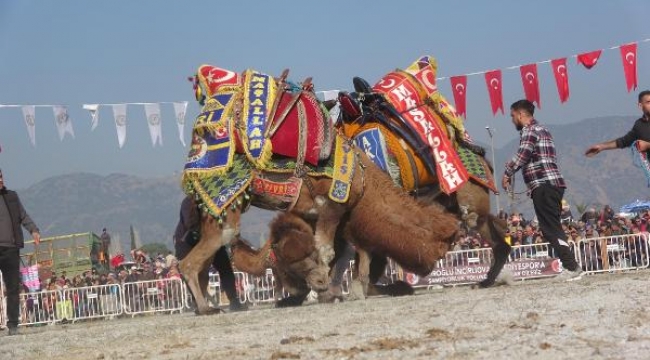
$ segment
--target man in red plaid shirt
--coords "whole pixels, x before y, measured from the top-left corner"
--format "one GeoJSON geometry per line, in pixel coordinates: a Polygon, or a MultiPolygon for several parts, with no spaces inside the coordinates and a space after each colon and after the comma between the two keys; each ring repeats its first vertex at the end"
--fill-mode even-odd
{"type": "Polygon", "coordinates": [[[505,166],[505,171],[502,181],[503,188],[507,190],[511,187],[513,175],[522,168],[523,177],[531,196],[541,231],[545,239],[555,250],[561,260],[565,271],[559,276],[568,281],[581,279],[582,272],[569,248],[566,235],[562,228],[560,219],[561,209],[561,202],[566,186],[558,167],[555,147],[553,139],[548,129],[537,122],[534,117],[535,105],[527,100],[519,100],[510,106],[512,122],[520,133],[520,145],[516,154],[505,166]]]}

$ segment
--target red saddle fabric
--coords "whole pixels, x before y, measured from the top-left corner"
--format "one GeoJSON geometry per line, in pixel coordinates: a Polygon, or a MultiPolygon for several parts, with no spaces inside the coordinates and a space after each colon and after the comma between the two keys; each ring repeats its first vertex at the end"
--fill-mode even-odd
{"type": "MultiPolygon", "coordinates": [[[[325,127],[331,125],[328,118],[326,118],[321,110],[319,102],[311,92],[303,92],[297,102],[290,110],[282,124],[271,138],[273,146],[273,153],[298,159],[300,126],[299,111],[303,111],[306,118],[307,134],[306,145],[305,162],[315,166],[322,160],[321,155],[324,146],[331,147],[331,144],[325,142],[326,136],[325,131],[332,131],[325,127]]],[[[277,123],[282,115],[290,104],[293,94],[285,91],[281,96],[275,116],[273,120],[273,124],[277,123]]]]}

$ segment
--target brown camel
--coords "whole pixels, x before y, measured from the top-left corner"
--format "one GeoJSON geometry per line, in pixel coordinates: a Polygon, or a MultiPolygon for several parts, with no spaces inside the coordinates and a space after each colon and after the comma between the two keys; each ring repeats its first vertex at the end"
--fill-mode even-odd
{"type": "Polygon", "coordinates": [[[317,251],[312,227],[301,218],[291,213],[280,213],[270,224],[270,234],[269,238],[260,249],[254,249],[245,241],[240,239],[231,244],[233,265],[239,270],[257,276],[263,276],[268,268],[272,268],[276,281],[275,292],[277,301],[276,306],[281,307],[296,305],[303,302],[312,288],[318,288],[320,284],[329,282],[329,267],[321,261],[317,251]],[[281,299],[283,289],[292,296],[281,299]]]}
{"type": "MultiPolygon", "coordinates": [[[[320,262],[313,233],[313,228],[301,218],[291,213],[281,213],[271,223],[269,240],[259,249],[254,249],[246,241],[239,239],[232,244],[232,262],[237,269],[256,276],[264,276],[268,268],[272,268],[276,281],[275,293],[278,307],[297,306],[302,304],[311,290],[314,276],[327,276],[328,266],[320,262]],[[289,293],[289,297],[283,297],[283,290],[289,293]]],[[[384,286],[375,284],[385,266],[386,257],[374,257],[371,264],[370,279],[368,290],[368,295],[387,295],[394,296],[412,294],[412,289],[405,283],[390,284],[384,286]]]]}
{"type": "MultiPolygon", "coordinates": [[[[405,268],[423,276],[433,271],[436,261],[445,256],[459,229],[456,218],[437,206],[423,206],[405,194],[362,152],[355,148],[355,155],[359,161],[356,166],[350,192],[349,201],[343,204],[336,203],[327,197],[332,181],[329,177],[305,176],[310,185],[301,187],[300,194],[292,212],[303,219],[313,219],[316,215],[315,235],[316,247],[323,263],[328,264],[334,256],[333,249],[334,236],[341,219],[347,213],[350,226],[345,227],[346,236],[352,237],[359,247],[392,258],[405,268]]],[[[180,267],[197,302],[197,313],[204,314],[213,312],[201,294],[197,278],[198,273],[209,265],[210,259],[219,248],[232,242],[240,234],[240,221],[243,205],[234,203],[226,210],[225,219],[221,223],[207,212],[201,216],[201,237],[198,243],[181,263],[180,267]]],[[[264,207],[265,199],[253,196],[251,205],[264,207]]],[[[326,290],[328,281],[321,284],[311,284],[316,290],[326,290]]],[[[367,284],[367,272],[359,274],[363,283],[367,284]]]]}
{"type": "MultiPolygon", "coordinates": [[[[391,150],[404,155],[396,159],[400,172],[404,175],[404,169],[414,169],[412,175],[415,179],[408,190],[422,202],[426,204],[439,203],[456,215],[468,228],[475,229],[492,245],[495,259],[484,281],[478,284],[482,287],[492,286],[504,265],[510,252],[510,247],[504,240],[506,225],[504,221],[499,219],[490,213],[490,196],[488,188],[471,179],[451,195],[446,195],[440,191],[434,191],[438,176],[431,172],[431,166],[427,166],[427,159],[433,162],[433,155],[419,150],[429,147],[414,134],[413,130],[401,116],[388,102],[385,97],[376,93],[365,80],[356,77],[353,82],[358,93],[354,94],[341,93],[339,97],[342,113],[336,125],[348,136],[354,139],[365,130],[378,128],[387,140],[392,140],[395,147],[391,150]]],[[[458,130],[450,133],[461,147],[467,148],[484,158],[485,150],[467,142],[458,130]]],[[[488,177],[492,177],[492,169],[487,169],[488,177]]]]}

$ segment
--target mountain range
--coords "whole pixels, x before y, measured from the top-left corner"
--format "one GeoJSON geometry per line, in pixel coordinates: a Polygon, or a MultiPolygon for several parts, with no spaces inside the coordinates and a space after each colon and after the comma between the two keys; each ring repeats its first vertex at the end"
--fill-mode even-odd
{"type": "MultiPolygon", "coordinates": [[[[143,243],[162,243],[172,249],[172,236],[178,219],[179,205],[183,197],[178,176],[155,178],[143,178],[131,175],[113,174],[107,176],[85,173],[72,173],[46,179],[18,192],[28,212],[41,229],[43,236],[51,236],[83,232],[101,233],[102,228],[107,228],[109,233],[122,244],[122,249],[129,250],[129,228],[132,224],[137,230],[143,243]]],[[[576,213],[576,205],[599,207],[607,203],[616,208],[637,199],[647,199],[650,195],[642,170],[634,167],[629,149],[603,152],[594,158],[587,158],[582,154],[590,144],[615,138],[625,134],[631,127],[635,119],[630,117],[605,117],[585,120],[572,124],[548,126],[556,141],[560,166],[568,185],[565,197],[573,206],[572,210],[576,213]]],[[[255,244],[265,237],[268,222],[274,217],[273,212],[253,208],[243,216],[242,235],[255,244]]],[[[501,208],[507,211],[523,212],[528,215],[532,214],[532,206],[524,193],[525,189],[521,176],[517,174],[514,202],[503,193],[499,197],[501,208]]],[[[504,162],[514,154],[518,146],[518,139],[514,139],[503,147],[495,150],[496,180],[500,181],[504,162]]],[[[492,158],[488,148],[488,159],[492,158]]]]}

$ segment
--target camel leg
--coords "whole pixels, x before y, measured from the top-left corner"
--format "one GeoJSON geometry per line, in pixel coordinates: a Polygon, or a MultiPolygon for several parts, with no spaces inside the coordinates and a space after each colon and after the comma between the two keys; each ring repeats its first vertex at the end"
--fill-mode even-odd
{"type": "Polygon", "coordinates": [[[326,199],[318,195],[315,201],[318,208],[318,218],[315,229],[315,244],[322,262],[325,264],[329,264],[335,256],[334,247],[334,240],[337,228],[340,222],[341,217],[344,215],[345,209],[340,205],[326,199]]]}
{"type": "Polygon", "coordinates": [[[504,226],[500,226],[496,218],[492,215],[488,213],[486,220],[480,225],[481,233],[485,233],[484,236],[489,235],[492,245],[494,260],[488,272],[487,277],[483,281],[479,282],[479,287],[484,288],[489,287],[494,285],[505,264],[506,263],[512,247],[505,242],[505,235],[504,226]]]}
{"type": "Polygon", "coordinates": [[[356,300],[361,299],[365,299],[368,291],[370,264],[371,259],[369,252],[361,249],[357,248],[358,259],[356,267],[357,268],[356,275],[353,280],[351,286],[350,294],[350,298],[356,300]]]}
{"type": "Polygon", "coordinates": [[[201,226],[201,237],[198,243],[180,263],[180,269],[195,299],[197,307],[197,314],[204,315],[218,312],[218,310],[210,307],[206,298],[205,294],[207,290],[207,283],[202,287],[199,274],[203,271],[207,270],[217,250],[234,239],[239,232],[240,211],[237,207],[237,209],[229,211],[223,225],[219,225],[216,219],[209,215],[203,216],[201,226]]]}

